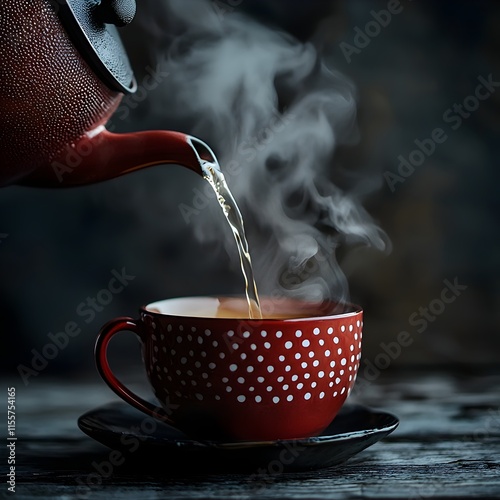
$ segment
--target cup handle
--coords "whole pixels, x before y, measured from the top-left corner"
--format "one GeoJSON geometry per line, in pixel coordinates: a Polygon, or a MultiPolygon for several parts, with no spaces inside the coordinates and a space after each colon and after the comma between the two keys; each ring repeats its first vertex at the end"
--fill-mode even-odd
{"type": "Polygon", "coordinates": [[[122,331],[130,331],[136,334],[142,342],[142,333],[137,321],[129,317],[120,317],[110,321],[102,327],[98,335],[95,346],[94,353],[96,363],[99,374],[111,389],[126,402],[146,414],[173,426],[173,423],[163,408],[155,406],[134,393],[118,380],[110,368],[107,357],[107,350],[109,342],[114,335],[122,331]]]}

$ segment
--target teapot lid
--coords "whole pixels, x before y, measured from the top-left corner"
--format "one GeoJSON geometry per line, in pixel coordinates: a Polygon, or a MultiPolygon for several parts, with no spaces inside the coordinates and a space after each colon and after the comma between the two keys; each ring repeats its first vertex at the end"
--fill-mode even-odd
{"type": "Polygon", "coordinates": [[[100,79],[112,89],[120,92],[129,93],[135,92],[137,85],[126,51],[119,36],[117,28],[129,24],[135,16],[136,10],[135,0],[56,0],[56,3],[52,0],[51,3],[55,8],[68,34],[86,61],[100,79]]]}

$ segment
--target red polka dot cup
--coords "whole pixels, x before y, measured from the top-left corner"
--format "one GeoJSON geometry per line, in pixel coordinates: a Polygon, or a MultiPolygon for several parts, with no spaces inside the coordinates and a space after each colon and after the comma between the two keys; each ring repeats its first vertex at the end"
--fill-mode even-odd
{"type": "Polygon", "coordinates": [[[139,319],[125,318],[114,319],[102,328],[97,339],[95,353],[98,370],[111,389],[129,404],[149,415],[164,420],[196,438],[247,441],[301,438],[317,435],[330,424],[342,406],[353,386],[360,363],[363,319],[361,308],[353,305],[323,304],[319,306],[282,298],[278,303],[264,299],[262,303],[263,311],[273,311],[272,319],[254,320],[244,318],[247,304],[243,299],[200,297],[170,299],[153,303],[141,308],[139,319]],[[107,359],[107,346],[113,336],[123,330],[133,331],[142,342],[143,357],[149,382],[161,406],[156,406],[138,396],[120,382],[111,371],[107,359]]]}

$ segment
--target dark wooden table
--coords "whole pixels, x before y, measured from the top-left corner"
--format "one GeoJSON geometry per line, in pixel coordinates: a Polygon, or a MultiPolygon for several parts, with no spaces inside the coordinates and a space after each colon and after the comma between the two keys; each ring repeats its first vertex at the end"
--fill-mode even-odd
{"type": "MultiPolygon", "coordinates": [[[[224,498],[234,499],[253,498],[393,498],[397,499],[458,498],[500,498],[500,371],[487,370],[463,372],[439,370],[420,370],[385,372],[374,382],[361,381],[359,389],[351,395],[350,401],[375,407],[396,414],[401,420],[399,428],[384,440],[367,449],[340,466],[309,472],[274,474],[262,480],[255,474],[215,474],[187,470],[173,471],[160,467],[154,470],[146,463],[128,461],[113,470],[111,475],[82,495],[77,484],[93,472],[92,463],[99,463],[110,456],[110,450],[83,434],[77,427],[77,418],[91,408],[115,399],[114,395],[99,381],[82,382],[41,379],[35,380],[26,388],[17,385],[16,403],[17,419],[17,482],[15,495],[10,495],[3,479],[0,494],[17,498],[49,498],[56,499],[85,498],[99,499],[224,498]]],[[[4,479],[7,459],[2,445],[1,467],[4,479]]],[[[12,380],[3,380],[3,388],[12,385],[12,380]]]]}

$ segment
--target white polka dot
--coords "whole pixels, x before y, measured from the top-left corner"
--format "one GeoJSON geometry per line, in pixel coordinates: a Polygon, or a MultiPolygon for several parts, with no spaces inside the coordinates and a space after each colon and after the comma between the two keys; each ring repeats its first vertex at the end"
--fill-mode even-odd
{"type": "MultiPolygon", "coordinates": [[[[220,354],[219,352],[219,357],[222,359],[226,358],[225,357],[225,355],[222,351],[220,354]]],[[[205,355],[203,353],[203,352],[201,353],[204,358],[206,356],[206,352],[205,355]]]]}
{"type": "Polygon", "coordinates": [[[235,364],[231,364],[229,367],[229,369],[233,372],[237,370],[238,366],[235,364]]]}
{"type": "Polygon", "coordinates": [[[279,357],[279,361],[283,362],[286,359],[284,355],[280,355],[279,357]]]}
{"type": "Polygon", "coordinates": [[[288,400],[286,401],[292,401],[293,399],[293,395],[289,394],[291,395],[288,395],[286,399],[288,400]]]}
{"type": "Polygon", "coordinates": [[[202,378],[207,379],[208,378],[208,374],[206,373],[202,373],[202,378]]]}
{"type": "Polygon", "coordinates": [[[320,333],[320,329],[318,328],[314,328],[313,332],[315,336],[316,335],[319,335],[320,333]]]}
{"type": "Polygon", "coordinates": [[[215,395],[215,399],[218,400],[220,400],[221,399],[219,395],[215,395]]]}
{"type": "Polygon", "coordinates": [[[360,325],[360,321],[358,319],[356,323],[357,327],[361,326],[360,325]]]}
{"type": "Polygon", "coordinates": [[[310,374],[309,373],[305,373],[304,376],[305,379],[309,379],[310,378],[310,374]]]}
{"type": "Polygon", "coordinates": [[[310,351],[309,354],[309,358],[313,358],[315,355],[314,351],[310,351]]]}
{"type": "Polygon", "coordinates": [[[168,371],[167,367],[164,367],[163,370],[165,373],[168,373],[168,371]]]}
{"type": "Polygon", "coordinates": [[[323,378],[325,374],[324,371],[320,371],[318,374],[319,378],[323,378]]]}
{"type": "Polygon", "coordinates": [[[339,347],[337,351],[337,352],[339,355],[342,354],[342,348],[339,347]]]}
{"type": "Polygon", "coordinates": [[[187,337],[189,341],[192,341],[193,339],[192,335],[190,334],[188,334],[187,337]]]}
{"type": "Polygon", "coordinates": [[[227,336],[229,337],[233,337],[234,335],[234,331],[230,330],[227,332],[227,336]]]}
{"type": "Polygon", "coordinates": [[[267,331],[263,330],[261,332],[261,336],[265,338],[267,335],[267,331]]]}
{"type": "Polygon", "coordinates": [[[237,398],[237,399],[239,402],[243,402],[247,399],[246,398],[244,395],[239,395],[237,398]]]}
{"type": "Polygon", "coordinates": [[[357,340],[358,340],[358,335],[356,332],[354,335],[354,339],[357,340]]]}
{"type": "Polygon", "coordinates": [[[353,361],[354,363],[355,357],[353,354],[350,359],[352,363],[353,361]]]}
{"type": "Polygon", "coordinates": [[[344,324],[343,326],[342,324],[341,328],[341,332],[345,332],[345,328],[346,329],[344,324]]]}
{"type": "Polygon", "coordinates": [[[243,331],[243,338],[248,338],[250,337],[250,333],[249,331],[245,331],[244,333],[243,331]]]}
{"type": "Polygon", "coordinates": [[[335,397],[339,394],[338,393],[336,390],[333,394],[334,398],[335,397]]]}
{"type": "Polygon", "coordinates": [[[239,348],[239,344],[237,343],[233,343],[232,346],[233,350],[238,350],[239,348]]]}
{"type": "Polygon", "coordinates": [[[250,344],[252,345],[250,346],[252,350],[256,350],[257,348],[256,344],[252,343],[254,344],[250,344]]]}
{"type": "Polygon", "coordinates": [[[306,339],[305,338],[302,342],[302,346],[305,347],[309,347],[310,345],[310,341],[306,339]]]}
{"type": "Polygon", "coordinates": [[[320,364],[319,360],[314,360],[313,365],[315,367],[316,367],[320,364]]]}
{"type": "Polygon", "coordinates": [[[327,357],[331,355],[331,351],[330,350],[326,350],[325,352],[325,356],[327,356],[327,357]]]}
{"type": "Polygon", "coordinates": [[[304,384],[302,383],[298,383],[297,385],[297,389],[299,390],[302,389],[304,384]]]}
{"type": "Polygon", "coordinates": [[[308,365],[307,362],[302,362],[301,365],[302,368],[307,368],[308,365]]]}
{"type": "Polygon", "coordinates": [[[270,374],[271,373],[274,371],[274,367],[271,365],[270,364],[267,368],[267,370],[270,374]]]}
{"type": "Polygon", "coordinates": [[[258,361],[260,362],[264,361],[264,357],[261,355],[260,354],[257,358],[258,361]]]}
{"type": "Polygon", "coordinates": [[[227,385],[226,390],[227,392],[231,392],[232,391],[232,387],[228,386],[227,385]]]}
{"type": "Polygon", "coordinates": [[[349,331],[352,332],[353,330],[353,325],[351,325],[353,324],[349,325],[349,331]]]}
{"type": "Polygon", "coordinates": [[[183,331],[184,330],[184,326],[183,325],[179,325],[179,327],[178,327],[180,331],[183,331]]]}
{"type": "Polygon", "coordinates": [[[291,341],[287,341],[285,344],[285,348],[287,349],[291,349],[293,347],[293,343],[291,341]]]}
{"type": "Polygon", "coordinates": [[[195,395],[197,399],[201,401],[202,399],[203,401],[203,395],[199,393],[196,393],[195,395]]]}
{"type": "Polygon", "coordinates": [[[277,331],[276,333],[276,337],[279,338],[281,338],[283,334],[282,331],[277,331]]]}
{"type": "Polygon", "coordinates": [[[279,376],[277,379],[278,382],[283,382],[284,378],[283,376],[279,376]]]}
{"type": "Polygon", "coordinates": [[[264,377],[259,376],[257,379],[258,382],[263,383],[265,379],[264,378],[264,377]]]}
{"type": "Polygon", "coordinates": [[[240,356],[241,359],[244,360],[247,358],[247,354],[246,353],[242,353],[240,356]]]}
{"type": "Polygon", "coordinates": [[[256,396],[255,397],[255,401],[258,403],[262,401],[262,397],[258,395],[256,396]]]}
{"type": "Polygon", "coordinates": [[[242,377],[238,377],[238,379],[237,379],[240,384],[241,384],[245,383],[245,379],[242,377]]]}
{"type": "Polygon", "coordinates": [[[279,403],[280,399],[279,397],[275,396],[274,396],[272,400],[275,404],[279,403]]]}
{"type": "Polygon", "coordinates": [[[251,386],[247,389],[251,392],[252,392],[256,389],[252,386],[251,386]]]}
{"type": "Polygon", "coordinates": [[[352,375],[349,375],[349,381],[352,381],[352,377],[353,379],[352,375]]]}
{"type": "Polygon", "coordinates": [[[304,398],[305,400],[309,400],[311,397],[311,393],[308,392],[304,394],[304,398]]]}
{"type": "Polygon", "coordinates": [[[330,371],[329,376],[331,378],[333,378],[335,374],[335,373],[334,371],[330,371]]]}
{"type": "Polygon", "coordinates": [[[206,387],[208,388],[212,387],[212,383],[208,382],[207,381],[206,387]]]}
{"type": "Polygon", "coordinates": [[[170,350],[172,351],[170,351],[172,355],[175,355],[176,353],[177,352],[173,349],[170,350]]]}
{"type": "Polygon", "coordinates": [[[332,382],[330,382],[329,385],[329,387],[333,387],[334,383],[332,382]]]}
{"type": "Polygon", "coordinates": [[[294,374],[291,379],[293,381],[299,380],[298,379],[298,375],[294,374]]]}
{"type": "Polygon", "coordinates": [[[271,386],[267,386],[269,387],[266,387],[267,392],[271,392],[273,389],[273,387],[271,386]]]}
{"type": "Polygon", "coordinates": [[[338,337],[334,337],[333,340],[335,344],[338,344],[339,343],[339,339],[338,337]]]}
{"type": "Polygon", "coordinates": [[[319,340],[319,345],[322,346],[325,344],[325,341],[322,339],[319,340]]]}
{"type": "Polygon", "coordinates": [[[287,372],[291,371],[291,367],[292,366],[288,365],[285,367],[285,371],[287,372]]]}
{"type": "Polygon", "coordinates": [[[170,324],[168,324],[167,329],[168,332],[172,331],[172,325],[170,324]]]}
{"type": "Polygon", "coordinates": [[[196,330],[196,327],[191,327],[191,331],[194,332],[196,332],[197,328],[196,330]]]}
{"type": "Polygon", "coordinates": [[[187,359],[186,357],[182,357],[180,361],[181,361],[181,364],[185,364],[187,363],[187,359]]]}
{"type": "Polygon", "coordinates": [[[218,343],[215,339],[212,343],[213,347],[218,347],[218,343]]]}
{"type": "Polygon", "coordinates": [[[327,334],[332,334],[333,332],[333,328],[331,327],[329,327],[327,331],[329,333],[327,334]]]}
{"type": "Polygon", "coordinates": [[[181,343],[182,341],[182,337],[180,336],[178,336],[176,340],[177,340],[178,343],[181,343]]]}
{"type": "Polygon", "coordinates": [[[282,388],[284,391],[288,390],[289,389],[289,385],[288,384],[284,384],[282,388]]]}
{"type": "Polygon", "coordinates": [[[202,337],[198,337],[197,341],[200,345],[201,344],[203,343],[203,339],[202,337]]]}
{"type": "Polygon", "coordinates": [[[264,345],[264,346],[266,349],[270,349],[271,348],[271,344],[269,342],[265,342],[264,345]]]}
{"type": "Polygon", "coordinates": [[[247,368],[247,372],[250,373],[254,371],[254,367],[252,366],[248,366],[247,368]]]}
{"type": "Polygon", "coordinates": [[[338,376],[335,380],[335,383],[338,384],[339,384],[341,380],[338,376]]]}
{"type": "Polygon", "coordinates": [[[353,370],[352,366],[349,366],[349,371],[352,371],[353,370]]]}
{"type": "Polygon", "coordinates": [[[342,368],[339,373],[341,376],[344,375],[345,372],[342,368]]]}
{"type": "Polygon", "coordinates": [[[346,358],[342,358],[341,363],[342,366],[345,366],[347,362],[346,358]]]}
{"type": "Polygon", "coordinates": [[[207,337],[211,335],[211,331],[208,329],[206,329],[205,332],[205,334],[207,337]]]}
{"type": "Polygon", "coordinates": [[[189,356],[193,357],[194,355],[194,351],[192,350],[189,351],[189,356]]]}
{"type": "Polygon", "coordinates": [[[319,397],[321,399],[323,399],[325,395],[325,392],[321,391],[323,392],[320,392],[319,397]]]}
{"type": "Polygon", "coordinates": [[[345,394],[344,393],[346,389],[345,387],[342,387],[341,394],[345,394]]]}
{"type": "Polygon", "coordinates": [[[190,376],[194,375],[193,374],[192,370],[187,370],[187,374],[190,376]]]}
{"type": "Polygon", "coordinates": [[[297,360],[301,358],[301,354],[300,353],[296,353],[295,355],[295,359],[297,359],[297,360]]]}
{"type": "Polygon", "coordinates": [[[299,338],[302,336],[302,332],[301,330],[297,330],[295,333],[296,337],[299,338]]]}
{"type": "Polygon", "coordinates": [[[154,347],[154,351],[157,352],[158,352],[159,349],[158,346],[155,345],[154,347]]]}

